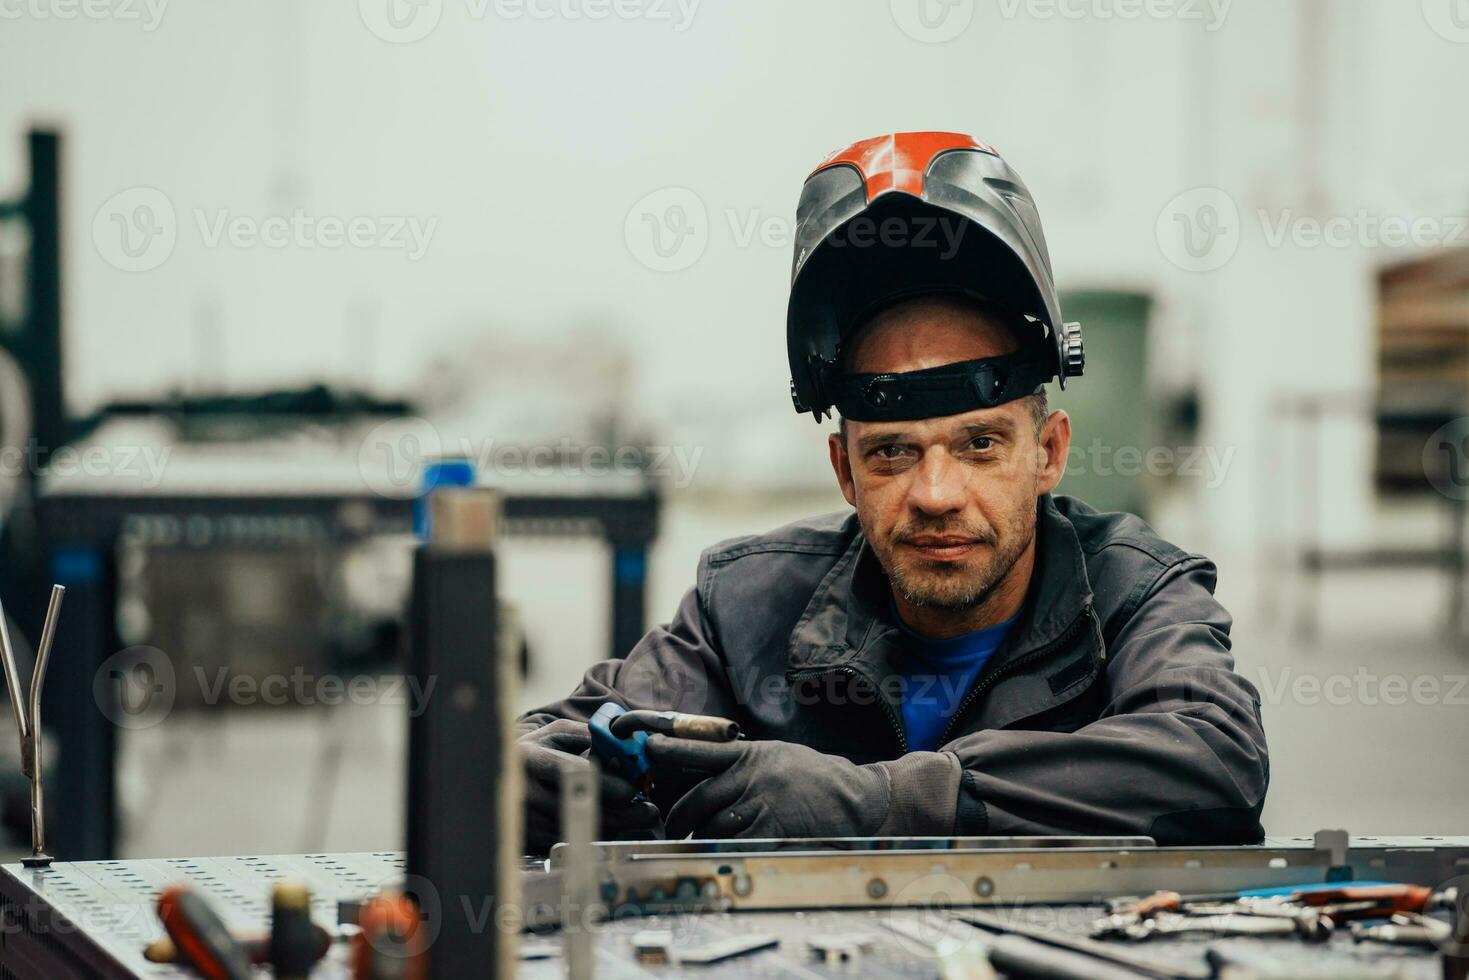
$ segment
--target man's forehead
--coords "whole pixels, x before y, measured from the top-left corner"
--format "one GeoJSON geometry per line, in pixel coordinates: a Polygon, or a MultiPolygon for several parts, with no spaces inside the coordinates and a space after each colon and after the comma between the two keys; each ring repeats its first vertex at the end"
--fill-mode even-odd
{"type": "Polygon", "coordinates": [[[908,301],[880,313],[861,329],[847,359],[847,370],[856,373],[900,373],[1011,353],[1019,346],[1011,329],[1000,320],[971,304],[945,297],[930,297],[908,301]]]}

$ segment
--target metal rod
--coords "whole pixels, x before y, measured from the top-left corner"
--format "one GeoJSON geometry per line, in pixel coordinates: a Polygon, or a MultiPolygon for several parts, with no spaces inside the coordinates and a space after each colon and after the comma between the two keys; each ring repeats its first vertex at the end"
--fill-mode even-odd
{"type": "Polygon", "coordinates": [[[18,671],[9,633],[8,622],[2,605],[0,605],[0,656],[3,656],[3,670],[9,698],[16,722],[21,743],[23,761],[28,757],[25,749],[28,733],[27,717],[24,694],[19,685],[18,671]]]}
{"type": "Polygon", "coordinates": [[[45,619],[29,692],[29,709],[32,740],[31,810],[32,822],[33,855],[39,857],[45,854],[45,840],[43,794],[43,742],[40,716],[41,694],[65,588],[55,583],[52,590],[45,619]]]}
{"type": "Polygon", "coordinates": [[[53,587],[48,605],[30,686],[29,709],[32,731],[39,736],[40,705],[42,688],[65,590],[64,586],[57,584],[53,587]]]}

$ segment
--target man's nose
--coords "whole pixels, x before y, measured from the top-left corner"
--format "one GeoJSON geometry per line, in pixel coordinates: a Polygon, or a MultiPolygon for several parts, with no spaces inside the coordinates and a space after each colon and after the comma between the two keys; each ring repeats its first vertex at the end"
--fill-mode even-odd
{"type": "Polygon", "coordinates": [[[967,476],[964,470],[942,447],[933,447],[925,453],[922,460],[915,470],[914,477],[909,487],[909,502],[915,509],[929,515],[939,515],[962,510],[967,502],[967,476]]]}

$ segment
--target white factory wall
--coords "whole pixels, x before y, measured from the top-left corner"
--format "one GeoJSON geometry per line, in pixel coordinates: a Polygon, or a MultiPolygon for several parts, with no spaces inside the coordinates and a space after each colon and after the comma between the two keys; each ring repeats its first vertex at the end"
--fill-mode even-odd
{"type": "MultiPolygon", "coordinates": [[[[7,0],[0,26],[0,184],[18,183],[24,124],[54,118],[69,127],[67,368],[74,408],[189,383],[256,386],[322,377],[409,390],[426,362],[486,328],[533,333],[592,326],[625,340],[636,367],[635,408],[668,434],[703,444],[702,473],[720,481],[767,483],[772,466],[802,481],[824,479],[820,432],[787,411],[782,324],[789,241],[777,224],[767,245],[749,223],[789,221],[801,175],[832,146],[886,129],[965,128],[1000,146],[1038,195],[1062,286],[1136,286],[1157,295],[1167,375],[1200,378],[1206,393],[1206,441],[1237,451],[1227,480],[1200,498],[1207,538],[1190,544],[1250,553],[1262,523],[1264,394],[1286,388],[1359,387],[1369,381],[1372,304],[1367,271],[1391,255],[1378,247],[1269,247],[1255,209],[1298,215],[1442,215],[1468,207],[1469,129],[1454,124],[1469,75],[1469,49],[1434,3],[1309,1],[1160,4],[1178,15],[1123,19],[1121,3],[952,3],[933,44],[914,40],[913,2],[632,2],[645,17],[592,19],[583,3],[365,0],[360,3],[98,3],[99,20],[62,0],[7,0]],[[208,245],[209,231],[222,215],[255,219],[300,208],[310,216],[408,218],[433,227],[421,258],[405,250],[208,245]],[[1161,250],[1154,227],[1171,198],[1200,184],[1225,188],[1242,212],[1239,254],[1214,273],[1183,272],[1161,250]],[[94,243],[93,220],[115,194],[141,186],[163,192],[175,213],[176,244],[152,271],[120,272],[94,243]],[[664,187],[692,190],[707,213],[703,254],[684,271],[655,272],[638,261],[637,202],[664,187]],[[396,31],[384,17],[389,9],[418,18],[396,31]]],[[[1343,536],[1366,534],[1365,441],[1346,435],[1324,454],[1337,475],[1325,524],[1343,536]]]]}
{"type": "MultiPolygon", "coordinates": [[[[1178,17],[1122,19],[1127,0],[955,0],[934,44],[914,39],[916,0],[623,1],[645,18],[589,20],[595,0],[422,0],[403,32],[387,26],[388,0],[347,3],[94,0],[94,20],[69,0],[0,0],[0,197],[20,186],[25,125],[57,119],[68,128],[66,354],[74,410],[172,387],[255,387],[323,379],[412,394],[427,365],[498,330],[520,338],[592,328],[625,342],[633,365],[632,406],[665,437],[702,452],[696,491],[674,501],[651,571],[650,615],[669,615],[704,544],[834,504],[831,490],[742,501],[740,492],[825,482],[823,430],[789,413],[782,337],[789,225],[801,177],[829,148],[888,129],[963,128],[995,143],[1024,175],[1039,201],[1062,286],[1146,289],[1157,298],[1157,384],[1203,386],[1206,443],[1234,456],[1218,488],[1195,491],[1181,541],[1220,559],[1222,593],[1239,618],[1240,669],[1265,691],[1276,778],[1267,821],[1274,832],[1307,831],[1349,816],[1381,832],[1443,832],[1460,803],[1435,771],[1383,763],[1383,745],[1463,745],[1463,708],[1356,704],[1341,711],[1293,697],[1284,679],[1357,669],[1441,676],[1463,671],[1422,626],[1404,642],[1398,623],[1434,622],[1443,586],[1426,575],[1334,587],[1326,637],[1316,648],[1266,636],[1251,607],[1269,585],[1256,580],[1284,484],[1267,462],[1280,448],[1266,399],[1277,392],[1363,388],[1372,379],[1373,270],[1404,249],[1271,246],[1262,223],[1291,217],[1450,218],[1469,210],[1469,138],[1460,103],[1469,83],[1469,33],[1447,18],[1452,0],[1242,0],[1154,5],[1178,17]],[[433,221],[427,251],[207,245],[208,226],[222,216],[255,219],[299,209],[312,216],[433,221]],[[1157,235],[1181,192],[1221,187],[1239,210],[1237,253],[1219,269],[1199,274],[1175,266],[1157,235]],[[175,245],[157,268],[130,273],[105,234],[112,201],[157,202],[154,189],[174,211],[175,245]],[[693,260],[681,271],[655,271],[639,224],[647,196],[674,187],[693,193],[693,260]]],[[[506,551],[506,590],[522,607],[540,659],[526,703],[559,695],[605,642],[604,556],[573,545],[506,551]]],[[[343,769],[342,826],[327,832],[308,819],[299,839],[250,809],[251,827],[193,839],[159,820],[132,853],[375,846],[398,831],[362,816],[399,775],[395,757],[343,769]]],[[[1370,445],[1361,431],[1340,427],[1324,446],[1323,527],[1340,540],[1376,535],[1367,479],[1370,445]]],[[[136,817],[158,793],[144,738],[123,746],[136,817]]],[[[262,757],[253,738],[230,757],[225,730],[176,785],[262,757]]]]}

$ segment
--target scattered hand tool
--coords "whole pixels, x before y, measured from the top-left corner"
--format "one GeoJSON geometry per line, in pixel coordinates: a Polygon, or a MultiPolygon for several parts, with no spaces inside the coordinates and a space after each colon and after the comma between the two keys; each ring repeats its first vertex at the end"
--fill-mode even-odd
{"type": "MultiPolygon", "coordinates": [[[[1096,943],[1106,955],[1097,955],[1084,947],[1088,940],[1055,942],[1049,941],[1053,934],[1041,929],[1033,939],[1029,932],[1012,930],[1011,924],[998,921],[983,927],[992,931],[972,931],[966,936],[952,934],[940,928],[940,922],[896,917],[884,921],[885,928],[927,949],[933,956],[947,958],[967,949],[971,956],[981,954],[989,967],[1014,980],[1041,978],[1048,980],[1136,980],[1139,970],[1124,957],[1112,956],[1113,950],[1096,943]]],[[[979,924],[966,918],[968,913],[950,913],[950,917],[974,926],[979,924]]],[[[1143,975],[1171,977],[1176,974],[1149,971],[1143,975]]],[[[993,919],[980,913],[980,919],[993,919]]]]}
{"type": "Polygon", "coordinates": [[[353,939],[352,962],[352,980],[425,980],[427,974],[426,937],[418,907],[409,897],[397,892],[385,892],[367,900],[360,908],[358,922],[361,932],[353,939]]]}
{"type": "Polygon", "coordinates": [[[646,794],[651,787],[650,764],[646,754],[646,743],[651,732],[704,741],[731,741],[741,736],[736,722],[719,717],[640,709],[629,711],[616,702],[608,701],[601,705],[588,722],[593,754],[607,763],[646,794]]]}
{"type": "Polygon", "coordinates": [[[1332,917],[1338,920],[1384,918],[1396,913],[1419,913],[1439,908],[1453,907],[1458,890],[1451,888],[1439,893],[1425,886],[1402,884],[1391,884],[1364,886],[1345,884],[1337,888],[1297,892],[1290,897],[1289,901],[1305,906],[1333,909],[1332,917]]]}
{"type": "MultiPolygon", "coordinates": [[[[231,936],[244,950],[249,961],[254,965],[268,965],[270,961],[270,948],[271,934],[267,931],[258,931],[246,933],[232,931],[231,936]]],[[[165,935],[155,940],[146,947],[143,954],[145,959],[152,963],[173,964],[181,962],[178,949],[171,936],[165,935]]],[[[312,953],[314,962],[323,958],[330,952],[334,937],[323,927],[312,924],[312,953]]]]}
{"type": "Polygon", "coordinates": [[[1218,935],[1288,935],[1296,933],[1311,941],[1329,939],[1334,923],[1319,910],[1304,908],[1275,899],[1244,899],[1220,902],[1183,902],[1175,892],[1159,892],[1149,898],[1127,904],[1094,922],[1090,933],[1093,938],[1117,937],[1140,941],[1159,935],[1168,935],[1190,932],[1209,932],[1218,935]],[[1248,921],[1252,917],[1270,922],[1260,923],[1248,921]]]}
{"type": "Polygon", "coordinates": [[[209,980],[251,980],[252,970],[247,953],[228,931],[219,917],[204,898],[184,884],[176,884],[165,889],[158,900],[157,912],[174,945],[181,961],[209,980]]]}
{"type": "Polygon", "coordinates": [[[1180,911],[1181,915],[1192,917],[1215,917],[1233,915],[1277,920],[1289,922],[1300,936],[1308,941],[1323,941],[1329,938],[1335,926],[1335,920],[1328,914],[1328,910],[1340,908],[1350,912],[1361,910],[1348,905],[1324,906],[1317,908],[1303,907],[1275,899],[1243,899],[1237,902],[1185,904],[1180,911]]]}
{"type": "Polygon", "coordinates": [[[32,855],[22,859],[23,866],[30,868],[50,866],[52,858],[45,853],[42,782],[43,776],[42,738],[40,719],[41,692],[65,588],[60,585],[53,585],[31,679],[28,698],[20,686],[18,669],[3,608],[0,606],[0,655],[3,659],[4,678],[19,733],[22,769],[30,784],[32,839],[32,855]]]}
{"type": "Polygon", "coordinates": [[[1420,924],[1396,921],[1372,926],[1361,922],[1352,922],[1349,927],[1353,942],[1373,941],[1387,944],[1425,948],[1436,948],[1441,935],[1439,931],[1420,924]]]}
{"type": "Polygon", "coordinates": [[[1121,933],[1140,924],[1160,912],[1171,912],[1179,910],[1182,900],[1178,892],[1160,891],[1141,899],[1130,899],[1112,904],[1108,915],[1096,920],[1091,926],[1091,936],[1096,937],[1121,933]]]}
{"type": "MultiPolygon", "coordinates": [[[[1212,976],[1208,971],[1156,962],[1087,938],[1068,935],[1018,921],[1014,915],[1006,916],[975,909],[949,911],[949,917],[987,931],[1022,937],[1036,943],[1083,955],[1097,961],[1160,980],[1206,980],[1212,976]]],[[[1000,960],[995,960],[995,966],[1000,967],[1000,960]]]]}
{"type": "Polygon", "coordinates": [[[276,980],[306,980],[315,962],[315,940],[310,914],[310,894],[306,886],[300,882],[282,881],[275,885],[272,895],[272,921],[269,942],[269,959],[276,980]]]}
{"type": "Polygon", "coordinates": [[[1304,925],[1294,917],[1265,915],[1242,911],[1211,914],[1161,913],[1119,934],[1124,938],[1141,941],[1157,937],[1190,934],[1205,934],[1217,937],[1236,936],[1298,936],[1314,941],[1321,941],[1330,935],[1330,927],[1317,919],[1313,925],[1304,925]]]}
{"type": "Polygon", "coordinates": [[[1255,893],[1185,898],[1174,892],[1160,892],[1143,899],[1133,899],[1113,905],[1109,914],[1092,923],[1092,937],[1118,936],[1141,941],[1154,935],[1238,928],[1249,930],[1237,934],[1285,934],[1284,926],[1247,926],[1235,919],[1220,919],[1224,916],[1241,916],[1290,921],[1301,938],[1316,942],[1328,938],[1336,923],[1361,919],[1385,918],[1398,912],[1415,912],[1452,905],[1458,893],[1453,889],[1439,893],[1423,886],[1385,883],[1346,883],[1288,890],[1278,889],[1255,893]]]}

